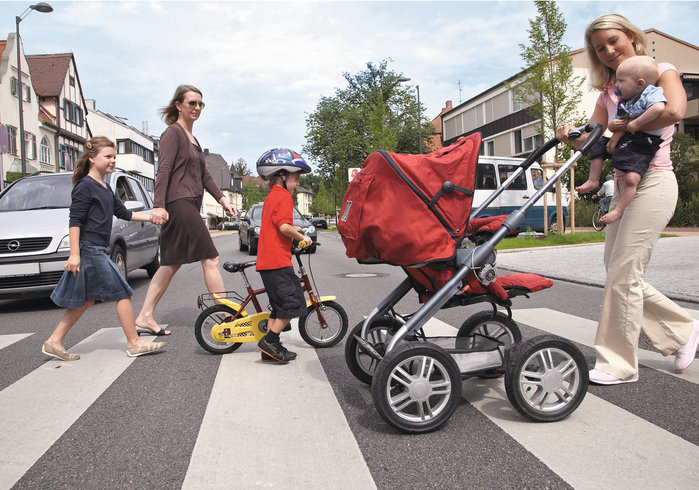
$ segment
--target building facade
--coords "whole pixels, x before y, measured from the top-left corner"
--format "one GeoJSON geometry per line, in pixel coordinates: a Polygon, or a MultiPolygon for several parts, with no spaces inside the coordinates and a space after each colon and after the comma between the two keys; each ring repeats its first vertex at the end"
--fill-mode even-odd
{"type": "Polygon", "coordinates": [[[121,118],[101,111],[96,108],[96,101],[92,99],[86,99],[87,109],[87,119],[93,135],[107,137],[117,145],[117,166],[133,173],[149,192],[153,195],[154,189],[155,167],[158,149],[158,139],[148,135],[129,125],[121,118]]]}
{"type": "Polygon", "coordinates": [[[39,101],[38,117],[40,121],[42,142],[51,143],[50,139],[53,138],[54,162],[45,162],[46,170],[51,166],[53,171],[72,171],[85,143],[92,135],[87,119],[87,108],[74,56],[70,53],[31,55],[26,57],[32,78],[32,85],[39,101]]]}
{"type": "MultiPolygon", "coordinates": [[[[450,110],[442,114],[442,128],[444,145],[449,145],[461,137],[477,131],[482,135],[481,155],[523,157],[544,142],[544,136],[540,134],[539,120],[529,115],[524,106],[516,101],[508,85],[516,82],[523,74],[519,73],[494,86],[450,110]]],[[[697,89],[699,81],[699,47],[690,44],[654,29],[644,31],[647,37],[649,54],[657,60],[671,63],[677,67],[687,92],[688,104],[686,116],[677,126],[678,131],[692,134],[696,139],[699,120],[699,94],[697,89]]],[[[592,114],[599,92],[590,87],[588,60],[583,48],[570,53],[575,75],[585,79],[581,88],[583,96],[578,108],[579,114],[587,119],[592,114]]]]}
{"type": "Polygon", "coordinates": [[[15,33],[11,33],[6,41],[0,41],[0,176],[3,188],[7,180],[7,172],[22,173],[21,163],[18,85],[19,81],[17,65],[17,49],[20,49],[22,73],[23,121],[25,139],[26,173],[30,174],[40,170],[51,170],[54,159],[55,142],[54,133],[42,131],[42,125],[38,117],[40,104],[32,85],[30,70],[21,43],[17,46],[15,33]]]}

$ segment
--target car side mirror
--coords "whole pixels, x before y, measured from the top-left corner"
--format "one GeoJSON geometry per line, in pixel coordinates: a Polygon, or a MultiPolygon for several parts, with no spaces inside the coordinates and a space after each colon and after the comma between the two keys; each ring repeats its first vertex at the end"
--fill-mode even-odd
{"type": "Polygon", "coordinates": [[[139,201],[124,201],[124,206],[129,210],[133,212],[137,212],[141,211],[145,209],[145,205],[139,201]]]}
{"type": "Polygon", "coordinates": [[[243,222],[250,223],[250,221],[249,217],[245,216],[241,218],[242,223],[243,222]]]}

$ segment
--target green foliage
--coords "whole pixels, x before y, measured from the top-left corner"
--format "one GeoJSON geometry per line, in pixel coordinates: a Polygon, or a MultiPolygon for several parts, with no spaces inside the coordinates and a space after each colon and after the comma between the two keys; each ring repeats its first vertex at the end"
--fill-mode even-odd
{"type": "Polygon", "coordinates": [[[243,158],[239,158],[236,162],[232,164],[232,168],[238,175],[243,176],[251,176],[251,171],[248,167],[247,162],[243,158]]]}
{"type": "MultiPolygon", "coordinates": [[[[307,115],[306,144],[303,149],[303,154],[313,161],[318,173],[328,189],[331,201],[338,205],[348,185],[347,168],[361,167],[366,157],[373,151],[380,149],[405,153],[417,153],[419,149],[417,118],[418,110],[415,88],[398,82],[402,75],[390,70],[388,66],[391,60],[383,60],[378,64],[366,63],[367,69],[352,75],[348,73],[343,74],[347,87],[336,89],[334,96],[321,98],[318,102],[315,111],[307,115]]],[[[424,120],[425,110],[420,107],[423,140],[428,141],[435,132],[433,127],[424,120]]]]}
{"type": "Polygon", "coordinates": [[[699,193],[695,192],[688,200],[678,199],[677,207],[676,207],[675,212],[668,226],[677,227],[699,227],[699,193]]]}
{"type": "Polygon", "coordinates": [[[318,186],[318,189],[313,199],[311,206],[311,210],[314,215],[324,215],[333,213],[332,205],[330,201],[328,193],[325,184],[321,181],[318,186]]]}
{"type": "Polygon", "coordinates": [[[247,210],[252,205],[259,202],[264,201],[269,191],[267,186],[258,186],[254,181],[250,181],[243,184],[242,189],[242,193],[243,209],[247,210]]]}
{"type": "Polygon", "coordinates": [[[529,45],[520,44],[522,58],[525,63],[524,74],[521,83],[508,84],[508,88],[512,90],[516,100],[528,106],[527,111],[534,117],[541,120],[540,132],[546,141],[554,135],[556,127],[579,118],[576,109],[582,98],[581,85],[584,79],[573,75],[572,61],[569,55],[570,47],[562,42],[566,28],[566,24],[555,2],[542,0],[535,0],[538,14],[534,19],[530,19],[529,45]]]}
{"type": "Polygon", "coordinates": [[[695,139],[690,135],[685,133],[674,133],[671,145],[671,158],[677,179],[678,183],[678,192],[680,201],[689,202],[699,194],[699,180],[696,176],[699,171],[699,145],[695,139]]]}
{"type": "MultiPolygon", "coordinates": [[[[599,204],[598,200],[586,199],[582,199],[575,202],[575,220],[576,226],[584,227],[588,227],[592,226],[592,217],[599,207],[599,204]]],[[[586,197],[593,195],[587,193],[586,197]]],[[[576,180],[577,178],[577,171],[576,173],[576,180]]]]}
{"type": "Polygon", "coordinates": [[[11,183],[22,178],[22,174],[21,172],[17,172],[7,171],[6,174],[5,180],[9,183],[11,183]]]}

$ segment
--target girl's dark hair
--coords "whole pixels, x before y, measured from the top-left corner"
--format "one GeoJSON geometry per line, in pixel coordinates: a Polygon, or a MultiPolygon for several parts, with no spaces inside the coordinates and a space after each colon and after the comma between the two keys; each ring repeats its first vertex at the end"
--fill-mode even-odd
{"type": "Polygon", "coordinates": [[[90,169],[89,158],[93,158],[97,156],[101,150],[107,147],[115,148],[115,144],[108,138],[102,136],[98,136],[92,138],[86,142],[82,153],[78,159],[75,167],[72,181],[74,186],[77,183],[88,174],[90,169]]]}
{"type": "Polygon", "coordinates": [[[162,118],[168,126],[177,121],[179,114],[179,112],[176,106],[176,102],[184,103],[184,97],[187,92],[191,91],[197,93],[203,97],[202,91],[191,85],[180,85],[176,89],[172,99],[168,105],[160,110],[162,118]]]}

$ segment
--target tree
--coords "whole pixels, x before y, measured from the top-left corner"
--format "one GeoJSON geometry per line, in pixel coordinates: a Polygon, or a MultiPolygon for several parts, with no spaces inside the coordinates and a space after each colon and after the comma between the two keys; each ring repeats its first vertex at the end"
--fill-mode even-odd
{"type": "MultiPolygon", "coordinates": [[[[580,121],[576,108],[582,98],[581,85],[584,79],[573,75],[573,69],[569,46],[565,45],[562,41],[566,28],[566,24],[555,2],[546,0],[535,0],[538,14],[534,19],[530,19],[529,45],[520,44],[521,56],[525,63],[524,74],[520,80],[507,86],[512,90],[515,99],[527,106],[527,112],[533,117],[539,120],[541,136],[547,141],[555,134],[555,129],[565,123],[580,121]]],[[[558,230],[563,229],[560,182],[556,183],[558,230]]],[[[554,154],[559,157],[558,145],[554,154]]]]}
{"type": "Polygon", "coordinates": [[[311,211],[316,215],[334,214],[330,200],[328,194],[326,187],[322,181],[320,181],[316,192],[311,205],[311,211]]]}
{"type": "MultiPolygon", "coordinates": [[[[370,62],[366,64],[367,69],[354,75],[343,73],[347,86],[336,90],[334,96],[321,98],[317,104],[315,111],[307,115],[306,144],[303,149],[304,154],[314,161],[318,173],[330,192],[331,198],[336,202],[343,194],[348,184],[347,168],[360,167],[368,154],[378,149],[408,153],[417,153],[419,149],[417,118],[418,110],[414,88],[399,83],[401,75],[388,68],[389,60],[385,60],[376,65],[370,62]]],[[[434,133],[434,128],[423,120],[423,139],[427,142],[434,133]]],[[[422,107],[420,113],[425,114],[422,107]]]]}
{"type": "Polygon", "coordinates": [[[584,80],[581,76],[574,76],[570,48],[562,42],[566,28],[566,24],[555,2],[544,0],[534,0],[539,14],[534,19],[530,19],[529,39],[530,45],[519,44],[522,58],[526,65],[521,82],[516,82],[509,87],[513,92],[516,100],[528,106],[526,110],[531,115],[540,120],[541,135],[546,140],[552,138],[558,126],[581,119],[576,109],[582,98],[581,86],[584,80]]]}
{"type": "Polygon", "coordinates": [[[232,164],[231,168],[240,176],[251,176],[251,171],[248,167],[247,162],[243,158],[239,158],[236,162],[232,164]]]}
{"type": "Polygon", "coordinates": [[[253,204],[260,202],[262,202],[268,193],[268,188],[264,186],[257,185],[254,181],[250,180],[242,185],[242,194],[243,208],[248,209],[253,204]]]}

